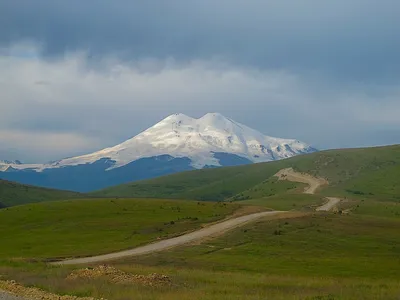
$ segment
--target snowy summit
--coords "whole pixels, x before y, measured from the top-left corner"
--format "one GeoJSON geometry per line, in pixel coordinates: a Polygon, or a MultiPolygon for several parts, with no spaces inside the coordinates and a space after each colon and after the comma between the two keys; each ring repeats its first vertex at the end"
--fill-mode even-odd
{"type": "Polygon", "coordinates": [[[93,163],[103,158],[107,158],[115,162],[111,168],[118,168],[138,159],[163,155],[169,155],[175,158],[185,157],[191,159],[191,166],[198,169],[208,166],[222,166],[214,153],[223,153],[236,155],[252,162],[263,162],[277,160],[294,156],[300,154],[314,152],[315,149],[306,144],[294,139],[284,139],[267,136],[257,131],[226,117],[219,113],[209,113],[198,119],[193,118],[180,113],[169,116],[153,126],[134,137],[116,146],[86,155],[61,160],[50,164],[25,166],[12,164],[12,168],[19,169],[26,167],[40,171],[49,168],[55,168],[93,163]]]}

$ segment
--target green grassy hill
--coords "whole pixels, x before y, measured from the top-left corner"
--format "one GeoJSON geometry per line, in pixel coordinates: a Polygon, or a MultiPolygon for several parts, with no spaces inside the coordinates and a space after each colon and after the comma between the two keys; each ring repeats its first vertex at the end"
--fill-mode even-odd
{"type": "Polygon", "coordinates": [[[3,180],[0,179],[0,207],[6,207],[20,205],[30,203],[50,201],[60,200],[67,199],[71,199],[83,197],[83,195],[75,192],[65,191],[50,189],[43,188],[27,185],[17,183],[3,180]]]}
{"type": "Polygon", "coordinates": [[[273,196],[293,191],[302,186],[294,183],[278,181],[272,176],[282,168],[293,167],[296,171],[303,172],[329,179],[330,185],[321,193],[333,196],[369,197],[400,201],[400,145],[381,147],[353,149],[332,150],[319,152],[307,155],[298,156],[288,159],[274,162],[232,167],[191,171],[113,187],[93,193],[96,196],[143,197],[173,198],[207,200],[213,201],[224,200],[237,200],[256,199],[273,196]]]}

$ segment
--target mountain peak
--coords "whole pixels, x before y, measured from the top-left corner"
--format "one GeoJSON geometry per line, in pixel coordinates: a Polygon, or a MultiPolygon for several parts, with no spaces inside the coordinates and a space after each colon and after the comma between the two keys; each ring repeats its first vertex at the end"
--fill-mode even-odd
{"type": "Polygon", "coordinates": [[[182,113],[176,113],[172,114],[165,118],[161,121],[158,123],[167,122],[180,122],[178,121],[187,122],[211,122],[211,123],[220,121],[228,122],[226,121],[232,122],[231,120],[220,113],[216,112],[210,112],[212,113],[207,113],[200,118],[199,119],[193,118],[182,113]]]}
{"type": "Polygon", "coordinates": [[[203,117],[202,115],[201,119],[205,118],[209,118],[224,119],[229,119],[227,118],[223,115],[220,113],[216,112],[212,112],[210,113],[206,113],[203,117]]]}
{"type": "Polygon", "coordinates": [[[203,123],[209,123],[211,126],[211,124],[215,126],[224,126],[227,124],[232,123],[232,120],[219,113],[214,112],[212,113],[208,113],[203,116],[200,118],[198,120],[203,123]]]}
{"type": "MultiPolygon", "coordinates": [[[[200,118],[196,119],[181,113],[172,114],[151,127],[132,138],[118,145],[85,155],[61,160],[55,163],[39,166],[30,166],[30,168],[41,170],[58,167],[91,164],[104,159],[113,162],[109,169],[121,167],[143,158],[150,158],[165,155],[175,158],[188,158],[191,162],[191,166],[195,168],[202,168],[206,166],[218,166],[222,164],[217,156],[221,153],[240,157],[252,162],[260,162],[276,160],[290,157],[295,155],[315,151],[309,145],[295,140],[276,138],[264,135],[260,132],[228,118],[217,112],[212,112],[204,115],[200,118]]],[[[23,165],[17,168],[24,168],[23,165]]]]}
{"type": "Polygon", "coordinates": [[[193,118],[182,113],[174,113],[165,118],[153,126],[153,127],[157,127],[156,126],[168,123],[187,122],[191,122],[194,120],[193,118]]]}
{"type": "Polygon", "coordinates": [[[171,119],[192,119],[192,118],[182,113],[176,113],[172,114],[165,118],[164,120],[171,119]]]}

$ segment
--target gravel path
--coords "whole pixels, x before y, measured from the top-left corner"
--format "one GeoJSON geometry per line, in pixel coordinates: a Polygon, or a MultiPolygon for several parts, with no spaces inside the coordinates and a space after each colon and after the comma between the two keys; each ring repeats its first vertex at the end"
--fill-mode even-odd
{"type": "Polygon", "coordinates": [[[273,216],[287,213],[280,211],[269,211],[265,212],[261,212],[239,217],[221,222],[196,231],[173,238],[157,242],[133,249],[109,254],[61,261],[52,263],[55,265],[65,265],[86,264],[118,259],[121,258],[146,254],[165,250],[177,246],[186,244],[192,242],[201,240],[208,237],[219,235],[227,231],[243,225],[251,221],[253,221],[266,216],[273,216]]]}

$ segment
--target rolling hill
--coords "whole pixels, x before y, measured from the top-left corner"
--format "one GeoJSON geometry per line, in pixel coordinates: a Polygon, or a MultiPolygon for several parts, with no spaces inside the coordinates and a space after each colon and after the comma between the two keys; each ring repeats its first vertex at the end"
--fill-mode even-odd
{"type": "Polygon", "coordinates": [[[214,169],[207,169],[185,172],[143,181],[135,182],[114,187],[95,192],[94,196],[143,197],[172,198],[206,200],[213,201],[254,199],[272,196],[290,191],[296,188],[299,184],[278,181],[272,176],[282,169],[291,167],[298,171],[325,178],[329,181],[329,186],[320,193],[333,196],[369,197],[400,201],[400,145],[382,147],[351,149],[331,150],[298,156],[280,161],[214,169]]]}
{"type": "Polygon", "coordinates": [[[51,201],[69,199],[80,198],[84,195],[78,193],[66,191],[50,189],[42,188],[29,185],[25,185],[0,179],[0,208],[5,207],[20,205],[30,203],[51,201]]]}

